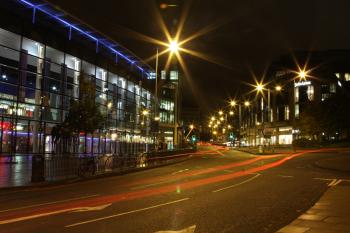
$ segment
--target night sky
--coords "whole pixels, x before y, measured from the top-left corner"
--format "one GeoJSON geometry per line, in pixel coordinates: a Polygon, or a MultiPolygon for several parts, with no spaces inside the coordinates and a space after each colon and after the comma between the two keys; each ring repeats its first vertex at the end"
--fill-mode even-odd
{"type": "MultiPolygon", "coordinates": [[[[231,97],[237,96],[250,88],[244,83],[253,83],[252,72],[258,77],[262,76],[263,72],[273,60],[277,59],[279,55],[289,53],[294,50],[305,50],[350,49],[350,32],[349,27],[350,17],[349,13],[350,5],[350,0],[215,0],[188,0],[184,1],[177,1],[180,9],[170,8],[162,10],[163,14],[173,14],[185,8],[186,4],[191,3],[181,38],[185,38],[204,28],[213,26],[211,31],[184,45],[185,48],[201,52],[220,65],[187,55],[182,55],[189,70],[194,89],[189,87],[189,82],[185,82],[184,101],[185,106],[198,106],[205,110],[222,105],[231,97]]],[[[159,4],[152,0],[101,0],[97,1],[75,0],[51,0],[49,1],[74,15],[113,38],[142,58],[147,58],[155,54],[156,45],[140,40],[133,31],[159,39],[164,40],[164,35],[156,19],[155,10],[160,11],[159,4]]],[[[154,67],[154,60],[149,64],[154,67]]]]}

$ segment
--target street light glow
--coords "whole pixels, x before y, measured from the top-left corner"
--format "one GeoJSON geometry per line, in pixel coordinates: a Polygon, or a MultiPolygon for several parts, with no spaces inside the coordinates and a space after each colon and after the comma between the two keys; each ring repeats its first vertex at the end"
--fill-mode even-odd
{"type": "Polygon", "coordinates": [[[149,114],[149,111],[147,110],[143,110],[142,113],[144,116],[145,116],[149,114]]]}
{"type": "Polygon", "coordinates": [[[279,85],[278,84],[275,88],[276,91],[281,91],[282,89],[283,88],[279,85]]]}
{"type": "Polygon", "coordinates": [[[223,115],[223,111],[219,111],[219,115],[223,115]]]}
{"type": "Polygon", "coordinates": [[[107,107],[108,109],[112,108],[112,104],[113,106],[112,102],[108,102],[107,107]]]}
{"type": "Polygon", "coordinates": [[[244,104],[247,108],[250,104],[250,102],[249,101],[245,101],[244,104]]]}
{"type": "Polygon", "coordinates": [[[237,104],[235,100],[232,100],[231,99],[230,104],[232,107],[236,106],[236,104],[237,104]]]}
{"type": "Polygon", "coordinates": [[[192,123],[190,126],[190,129],[194,129],[194,125],[192,123]]]}
{"type": "Polygon", "coordinates": [[[232,111],[229,112],[230,115],[234,115],[234,112],[232,111]]]}
{"type": "Polygon", "coordinates": [[[169,49],[172,53],[176,53],[179,49],[179,45],[177,41],[176,40],[172,40],[169,44],[169,49]]]}

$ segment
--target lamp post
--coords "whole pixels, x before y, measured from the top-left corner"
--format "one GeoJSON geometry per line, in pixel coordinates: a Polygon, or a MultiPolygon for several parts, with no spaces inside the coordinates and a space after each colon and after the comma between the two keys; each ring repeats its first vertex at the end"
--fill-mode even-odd
{"type": "Polygon", "coordinates": [[[250,102],[248,100],[242,101],[231,100],[230,102],[230,106],[233,107],[239,106],[238,107],[238,126],[239,142],[239,148],[241,145],[241,133],[242,111],[242,105],[247,108],[250,106],[250,102]]]}
{"type": "MultiPolygon", "coordinates": [[[[155,121],[160,122],[160,120],[158,110],[159,103],[158,92],[158,79],[159,61],[159,51],[157,47],[156,50],[156,54],[155,61],[156,59],[155,70],[155,104],[154,109],[155,121]]],[[[180,49],[179,43],[174,39],[173,38],[170,42],[166,43],[163,43],[166,45],[167,49],[165,52],[170,51],[171,55],[173,53],[177,53],[180,49]]],[[[158,142],[158,137],[159,129],[155,136],[155,144],[159,143],[158,142]]],[[[176,133],[176,129],[175,128],[175,132],[174,134],[176,133]]],[[[164,52],[160,53],[163,54],[163,53],[164,52]]],[[[176,135],[173,136],[177,137],[176,136],[176,135]]]]}

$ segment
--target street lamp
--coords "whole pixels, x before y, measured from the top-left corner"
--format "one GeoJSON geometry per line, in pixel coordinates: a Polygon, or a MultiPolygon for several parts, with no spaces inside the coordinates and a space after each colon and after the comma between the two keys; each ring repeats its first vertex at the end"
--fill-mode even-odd
{"type": "Polygon", "coordinates": [[[179,48],[179,45],[177,41],[176,40],[172,40],[169,44],[168,47],[171,52],[174,53],[178,52],[179,48]]]}
{"type": "Polygon", "coordinates": [[[235,105],[236,107],[236,103],[237,104],[235,100],[231,100],[230,102],[230,106],[234,107],[235,105]]]}

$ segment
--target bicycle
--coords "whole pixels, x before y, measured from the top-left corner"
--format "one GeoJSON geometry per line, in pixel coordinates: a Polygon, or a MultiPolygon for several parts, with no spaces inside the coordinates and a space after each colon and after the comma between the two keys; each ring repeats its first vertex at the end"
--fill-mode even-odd
{"type": "Polygon", "coordinates": [[[97,163],[97,161],[95,161],[95,157],[92,157],[88,158],[80,158],[79,161],[79,165],[77,173],[78,176],[83,177],[91,176],[95,175],[96,171],[97,163]]]}

